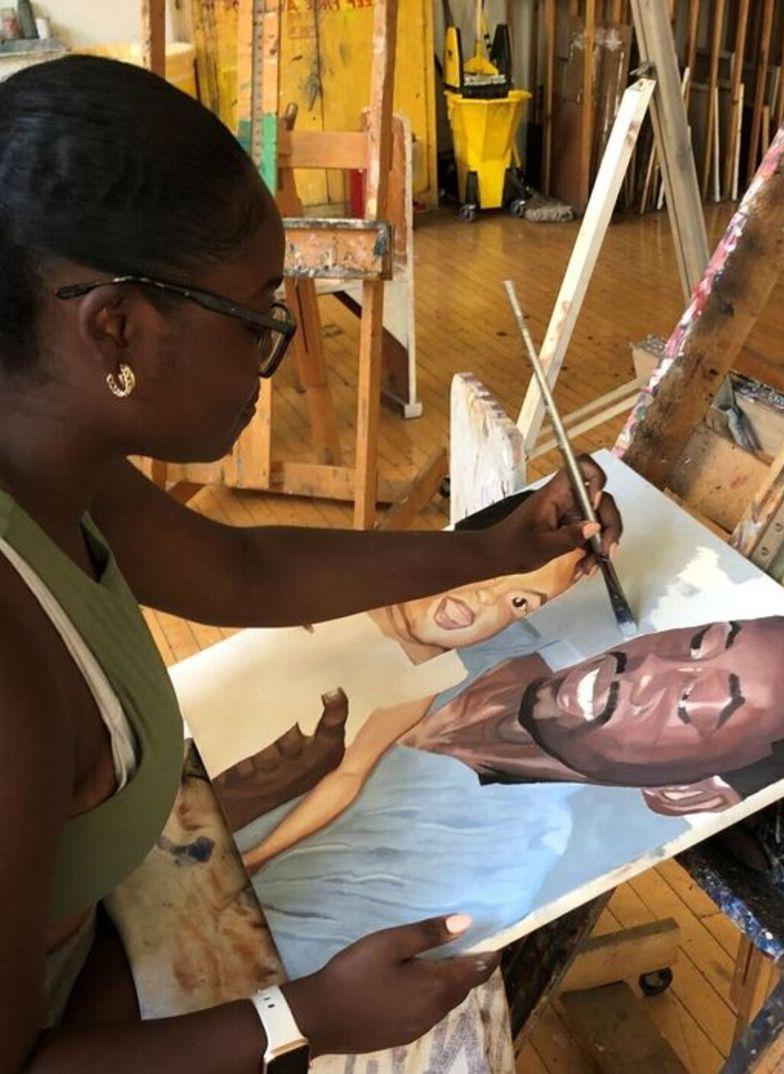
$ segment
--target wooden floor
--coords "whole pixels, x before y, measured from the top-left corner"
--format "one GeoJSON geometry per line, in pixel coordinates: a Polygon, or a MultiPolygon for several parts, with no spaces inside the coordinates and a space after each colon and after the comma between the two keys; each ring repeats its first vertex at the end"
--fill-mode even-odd
{"type": "MultiPolygon", "coordinates": [[[[537,342],[541,341],[577,229],[577,224],[534,224],[492,213],[469,226],[458,224],[450,212],[419,218],[416,233],[417,303],[420,396],[425,412],[419,420],[405,421],[390,410],[382,414],[380,452],[384,476],[396,477],[425,462],[436,448],[448,442],[449,383],[453,373],[471,370],[516,418],[528,378],[500,281],[513,277],[537,342]]],[[[692,1074],[716,1072],[731,1043],[734,1015],[728,994],[739,933],[675,863],[667,863],[619,888],[598,925],[604,931],[671,916],[681,925],[683,941],[672,987],[664,995],[644,1001],[654,1021],[692,1074]]],[[[629,344],[650,333],[668,336],[683,308],[665,214],[620,219],[609,232],[555,395],[566,413],[631,378],[633,372],[629,344]]],[[[192,504],[207,515],[234,524],[299,524],[313,526],[350,526],[349,505],[278,498],[211,487],[200,492],[192,504]]],[[[353,437],[358,329],[356,319],[333,298],[321,299],[328,357],[348,455],[353,437]]],[[[587,1074],[597,1068],[579,1051],[555,1003],[546,1012],[520,1058],[518,1069],[526,1074],[587,1074]]],[[[307,458],[308,438],[304,402],[284,368],[278,375],[274,421],[277,451],[290,457],[307,458]]],[[[228,633],[155,613],[148,617],[165,659],[171,664],[216,641],[228,633]]],[[[749,345],[747,363],[755,372],[782,358],[782,289],[777,290],[749,345]]],[[[623,419],[618,419],[577,442],[585,450],[611,445],[623,419]]],[[[421,526],[442,527],[448,515],[442,500],[431,505],[420,519],[421,526]]],[[[710,209],[709,226],[712,241],[719,236],[727,216],[725,208],[710,209]]],[[[557,460],[540,458],[532,475],[551,471],[557,460]]]]}

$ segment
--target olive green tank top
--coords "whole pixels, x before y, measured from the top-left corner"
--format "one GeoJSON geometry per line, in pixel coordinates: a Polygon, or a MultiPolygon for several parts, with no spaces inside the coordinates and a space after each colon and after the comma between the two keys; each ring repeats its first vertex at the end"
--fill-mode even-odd
{"type": "Polygon", "coordinates": [[[137,768],[126,785],[97,807],[65,822],[55,862],[50,920],[56,921],[86,909],[115,889],[119,882],[139,865],[159,835],[170,812],[180,780],[183,755],[183,727],[178,702],[165,667],[135,599],[102,536],[88,516],[83,521],[84,534],[99,575],[97,582],[80,569],[6,493],[0,491],[0,535],[41,579],[86,643],[118,698],[137,743],[137,768]]]}

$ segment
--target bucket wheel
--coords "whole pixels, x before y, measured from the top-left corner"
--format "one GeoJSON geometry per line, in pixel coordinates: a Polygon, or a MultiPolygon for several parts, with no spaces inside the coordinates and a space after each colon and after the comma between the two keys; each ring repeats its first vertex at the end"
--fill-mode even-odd
{"type": "Polygon", "coordinates": [[[466,177],[465,192],[465,199],[459,210],[459,219],[464,222],[469,223],[475,221],[479,207],[478,182],[477,172],[469,171],[466,177]]]}

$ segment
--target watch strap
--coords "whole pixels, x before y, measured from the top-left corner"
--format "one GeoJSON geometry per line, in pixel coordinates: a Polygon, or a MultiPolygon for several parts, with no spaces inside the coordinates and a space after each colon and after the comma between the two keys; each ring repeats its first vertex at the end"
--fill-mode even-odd
{"type": "Polygon", "coordinates": [[[263,1057],[264,1069],[276,1059],[293,1051],[308,1048],[308,1042],[300,1030],[283,993],[279,987],[273,986],[258,991],[249,997],[255,1008],[266,1035],[267,1043],[263,1057]]]}

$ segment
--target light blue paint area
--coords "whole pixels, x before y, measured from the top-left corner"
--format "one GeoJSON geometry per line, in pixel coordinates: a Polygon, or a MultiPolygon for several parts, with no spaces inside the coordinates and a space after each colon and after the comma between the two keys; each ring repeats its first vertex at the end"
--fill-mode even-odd
{"type": "Polygon", "coordinates": [[[636,788],[595,786],[580,786],[570,799],[573,818],[571,834],[565,852],[548,872],[537,895],[537,905],[544,905],[584,885],[587,881],[644,856],[653,855],[671,841],[690,829],[690,825],[681,817],[668,817],[652,812],[645,803],[641,791],[636,788]]]}
{"type": "MultiPolygon", "coordinates": [[[[450,912],[470,912],[475,922],[462,942],[448,947],[451,953],[513,926],[534,911],[621,866],[654,852],[689,828],[685,821],[651,813],[637,789],[558,784],[480,785],[473,772],[455,759],[398,746],[385,755],[357,801],[332,824],[274,860],[253,881],[288,973],[293,977],[312,972],[353,940],[376,930],[450,912]]],[[[287,804],[234,835],[242,852],[259,843],[296,803],[287,804]]]]}
{"type": "MultiPolygon", "coordinates": [[[[293,977],[311,972],[352,941],[378,929],[452,912],[470,912],[475,922],[460,945],[450,945],[449,952],[491,936],[523,919],[536,904],[537,892],[569,842],[573,812],[570,799],[581,789],[573,784],[480,785],[474,773],[455,759],[397,746],[383,758],[357,801],[329,826],[276,858],[254,877],[254,885],[288,973],[293,977]]],[[[249,849],[275,828],[292,806],[291,802],[234,834],[241,851],[249,849]]]]}

